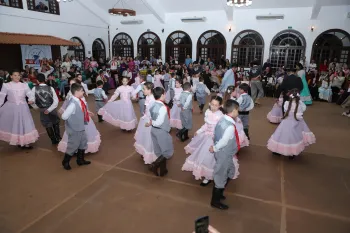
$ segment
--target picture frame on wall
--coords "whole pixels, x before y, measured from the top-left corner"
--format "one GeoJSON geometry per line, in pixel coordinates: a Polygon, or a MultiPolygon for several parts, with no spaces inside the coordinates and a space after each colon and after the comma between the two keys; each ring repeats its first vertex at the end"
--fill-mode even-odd
{"type": "Polygon", "coordinates": [[[59,9],[59,5],[57,1],[55,0],[27,0],[27,2],[28,10],[35,11],[43,13],[46,13],[59,15],[60,13],[59,9]]]}
{"type": "Polygon", "coordinates": [[[48,0],[36,0],[34,1],[35,3],[35,10],[37,11],[44,12],[48,13],[49,11],[49,4],[48,0]]]}
{"type": "Polygon", "coordinates": [[[22,0],[0,0],[0,6],[11,7],[15,8],[19,8],[23,9],[23,7],[22,0]]]}

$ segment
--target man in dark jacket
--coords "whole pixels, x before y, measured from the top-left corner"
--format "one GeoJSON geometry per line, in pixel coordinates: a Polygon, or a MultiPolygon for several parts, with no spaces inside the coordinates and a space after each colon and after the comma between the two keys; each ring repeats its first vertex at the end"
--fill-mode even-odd
{"type": "Polygon", "coordinates": [[[295,69],[289,69],[287,78],[286,76],[283,81],[279,87],[276,94],[277,98],[279,98],[279,97],[282,92],[283,98],[283,100],[282,109],[284,115],[284,103],[289,100],[288,92],[293,89],[295,89],[295,88],[299,90],[300,93],[303,88],[303,84],[301,78],[296,75],[295,73],[295,69]]]}

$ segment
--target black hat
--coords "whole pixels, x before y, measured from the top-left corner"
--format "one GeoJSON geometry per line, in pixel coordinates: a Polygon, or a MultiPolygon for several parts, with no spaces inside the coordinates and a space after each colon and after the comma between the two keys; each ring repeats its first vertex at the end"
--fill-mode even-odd
{"type": "Polygon", "coordinates": [[[300,63],[299,63],[295,66],[297,66],[301,69],[304,69],[303,65],[300,63]]]}

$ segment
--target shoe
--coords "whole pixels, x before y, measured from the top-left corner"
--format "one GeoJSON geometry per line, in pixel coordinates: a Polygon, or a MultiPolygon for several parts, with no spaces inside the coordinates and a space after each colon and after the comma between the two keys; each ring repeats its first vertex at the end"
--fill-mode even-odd
{"type": "Polygon", "coordinates": [[[200,186],[204,187],[209,185],[212,181],[210,180],[206,180],[206,179],[202,181],[200,185],[200,186]]]}
{"type": "Polygon", "coordinates": [[[244,131],[248,139],[249,140],[250,140],[249,133],[249,129],[247,128],[245,128],[244,131]]]}
{"type": "Polygon", "coordinates": [[[184,142],[189,139],[188,134],[188,129],[185,129],[182,135],[181,136],[181,141],[184,142]]]}
{"type": "Polygon", "coordinates": [[[102,115],[97,115],[98,117],[98,122],[103,122],[104,121],[102,115]]]}
{"type": "Polygon", "coordinates": [[[71,170],[70,164],[69,163],[71,159],[71,156],[67,154],[66,153],[62,162],[62,166],[63,166],[65,170],[71,170]]]}
{"type": "Polygon", "coordinates": [[[162,156],[163,158],[160,163],[160,175],[161,177],[165,176],[168,172],[166,165],[167,160],[166,158],[162,156]]]}
{"type": "Polygon", "coordinates": [[[89,161],[87,161],[84,159],[85,155],[85,150],[82,150],[78,149],[77,156],[77,160],[76,160],[78,165],[80,166],[84,165],[88,165],[92,163],[89,161]]]}
{"type": "Polygon", "coordinates": [[[33,149],[33,146],[29,145],[22,146],[18,145],[18,148],[30,150],[31,149],[33,149]]]}
{"type": "Polygon", "coordinates": [[[53,127],[48,127],[50,128],[46,128],[47,133],[50,139],[51,139],[52,145],[54,145],[58,144],[58,142],[55,136],[55,135],[53,127]]]}
{"type": "Polygon", "coordinates": [[[276,152],[272,152],[273,155],[277,156],[281,156],[282,155],[276,152]]]}
{"type": "Polygon", "coordinates": [[[54,133],[56,140],[56,141],[60,142],[62,138],[61,139],[60,131],[60,127],[59,123],[55,124],[53,126],[54,133]]]}
{"type": "Polygon", "coordinates": [[[156,176],[159,176],[158,172],[158,168],[159,168],[162,161],[164,157],[162,155],[160,156],[149,166],[149,170],[153,172],[156,176]]]}
{"type": "Polygon", "coordinates": [[[294,160],[296,156],[294,155],[292,156],[288,156],[289,161],[290,160],[294,160]]]}
{"type": "Polygon", "coordinates": [[[181,141],[185,130],[187,129],[183,128],[177,132],[176,136],[177,136],[181,141]]]}
{"type": "Polygon", "coordinates": [[[222,203],[221,203],[220,199],[221,200],[223,195],[222,194],[224,189],[219,189],[214,186],[216,185],[214,185],[212,194],[211,205],[212,207],[217,208],[223,210],[227,210],[229,207],[226,205],[222,203]]]}

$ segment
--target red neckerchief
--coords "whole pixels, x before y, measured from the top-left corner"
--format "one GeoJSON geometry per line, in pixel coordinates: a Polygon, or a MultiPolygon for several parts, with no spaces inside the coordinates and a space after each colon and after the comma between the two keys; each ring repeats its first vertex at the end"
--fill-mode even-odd
{"type": "MultiPolygon", "coordinates": [[[[237,147],[238,148],[237,153],[240,149],[240,144],[239,135],[235,124],[233,124],[234,126],[234,131],[237,147]]],[[[230,115],[229,117],[231,118],[235,121],[230,115]]]]}
{"type": "Polygon", "coordinates": [[[81,105],[82,110],[84,115],[84,122],[89,122],[90,119],[89,116],[86,105],[83,100],[79,98],[81,105]]]}
{"type": "Polygon", "coordinates": [[[159,101],[163,103],[167,110],[168,116],[169,120],[170,118],[170,109],[166,103],[165,105],[165,102],[160,100],[159,101]]]}

